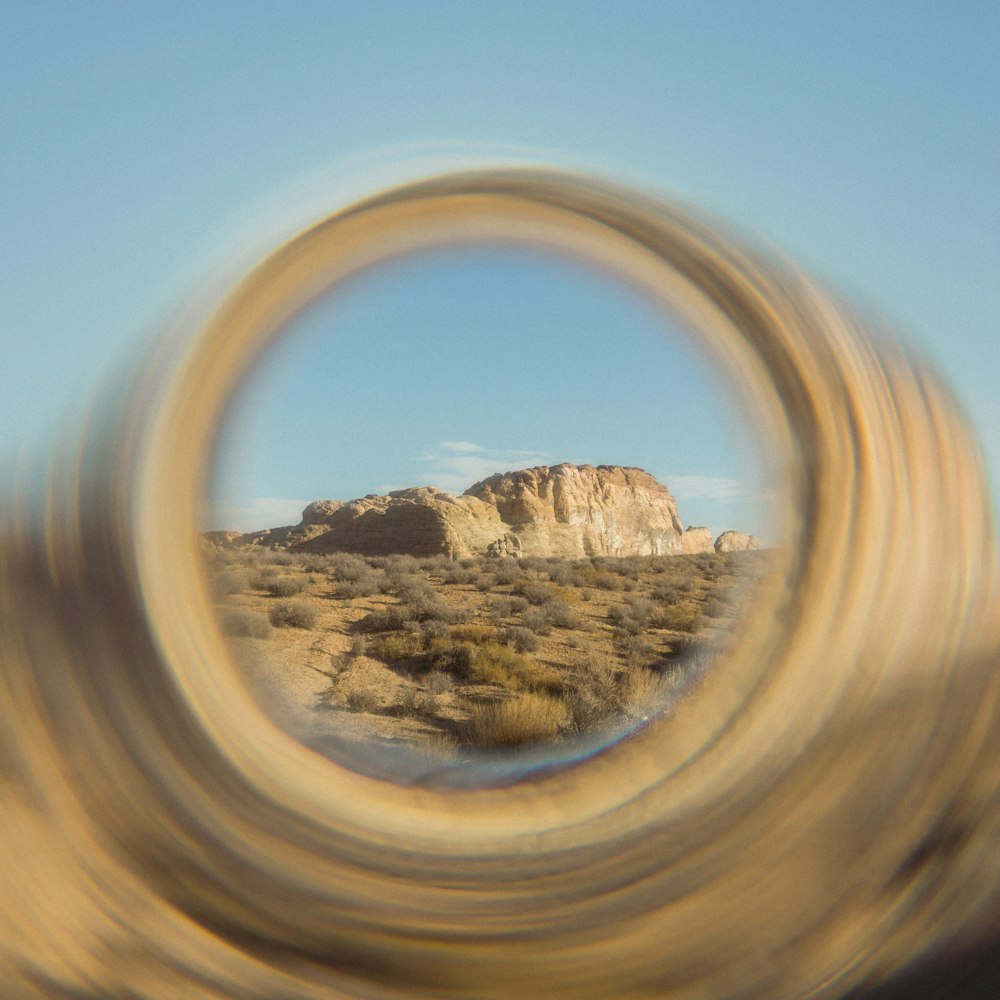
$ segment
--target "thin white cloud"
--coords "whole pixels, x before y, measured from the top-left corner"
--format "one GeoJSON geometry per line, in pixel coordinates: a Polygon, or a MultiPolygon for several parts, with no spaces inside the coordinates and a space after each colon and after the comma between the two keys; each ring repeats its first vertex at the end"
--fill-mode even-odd
{"type": "Polygon", "coordinates": [[[455,494],[461,493],[475,483],[497,473],[546,463],[549,457],[546,453],[530,450],[489,448],[469,442],[440,442],[436,450],[418,457],[426,466],[423,477],[426,483],[455,494]]]}
{"type": "Polygon", "coordinates": [[[659,477],[678,501],[686,501],[707,499],[726,505],[744,503],[755,498],[741,481],[735,478],[697,475],[686,475],[669,476],[659,477]]]}
{"type": "Polygon", "coordinates": [[[465,441],[441,441],[439,447],[448,451],[463,452],[479,452],[484,450],[482,447],[474,443],[465,441]]]}
{"type": "Polygon", "coordinates": [[[247,532],[288,525],[298,524],[301,520],[302,511],[311,501],[299,499],[277,498],[255,498],[246,506],[226,504],[214,504],[209,513],[209,522],[212,530],[227,530],[247,532]]]}

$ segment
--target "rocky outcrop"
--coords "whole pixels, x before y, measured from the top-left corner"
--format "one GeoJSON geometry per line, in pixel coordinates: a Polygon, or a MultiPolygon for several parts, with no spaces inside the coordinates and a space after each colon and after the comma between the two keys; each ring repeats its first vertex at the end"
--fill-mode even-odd
{"type": "Polygon", "coordinates": [[[515,536],[523,554],[574,557],[589,555],[654,555],[680,552],[683,529],[672,494],[651,475],[638,468],[562,464],[494,475],[469,488],[463,497],[476,498],[498,514],[507,534],[515,536]]]}
{"type": "Polygon", "coordinates": [[[708,528],[700,526],[693,526],[686,528],[681,538],[681,552],[687,554],[693,554],[713,551],[713,541],[711,533],[708,528]]]}
{"type": "Polygon", "coordinates": [[[342,502],[335,500],[318,500],[308,505],[302,512],[302,524],[325,524],[331,516],[344,506],[342,502]]]}
{"type": "MultiPolygon", "coordinates": [[[[370,556],[400,553],[423,557],[442,554],[454,558],[483,555],[499,558],[529,556],[577,558],[588,556],[633,556],[712,552],[712,534],[704,527],[683,528],[670,490],[639,468],[561,464],[493,475],[455,496],[432,487],[418,487],[349,501],[319,500],[306,507],[299,525],[256,532],[216,543],[254,545],[314,553],[347,552],[370,556]]],[[[757,547],[756,539],[738,532],[725,532],[713,545],[717,552],[739,551],[757,547]]]]}
{"type": "Polygon", "coordinates": [[[311,504],[312,527],[323,529],[313,537],[288,544],[291,550],[323,553],[341,551],[373,556],[401,553],[422,557],[443,554],[455,559],[484,552],[507,532],[496,510],[473,497],[452,495],[432,487],[419,487],[394,492],[386,495],[371,495],[342,504],[332,503],[330,513],[320,516],[320,503],[311,504]]]}
{"type": "Polygon", "coordinates": [[[759,540],[754,536],[737,531],[730,530],[722,533],[714,543],[714,550],[720,553],[739,552],[755,550],[759,548],[759,540]]]}

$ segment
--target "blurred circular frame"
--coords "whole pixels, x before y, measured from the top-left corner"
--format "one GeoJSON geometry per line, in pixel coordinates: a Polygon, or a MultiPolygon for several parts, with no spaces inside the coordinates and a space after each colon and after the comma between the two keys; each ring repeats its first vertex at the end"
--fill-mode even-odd
{"type": "MultiPolygon", "coordinates": [[[[122,537],[123,564],[109,570],[126,616],[95,615],[94,634],[148,636],[152,653],[137,667],[109,637],[98,694],[84,676],[97,657],[80,656],[66,668],[98,709],[75,766],[95,770],[125,752],[135,765],[119,782],[117,809],[100,813],[97,791],[78,791],[109,832],[109,870],[141,883],[140,897],[169,904],[174,982],[210,983],[213,995],[504,998],[835,996],[938,944],[985,906],[981,839],[968,832],[948,861],[965,894],[961,899],[919,859],[946,815],[977,831],[984,790],[956,798],[957,769],[979,766],[994,744],[996,685],[969,681],[992,590],[992,529],[977,449],[946,393],[901,351],[870,336],[848,309],[791,265],[691,212],[601,179],[534,166],[460,171],[411,181],[362,199],[327,216],[276,248],[231,289],[181,351],[161,352],[140,379],[120,424],[126,455],[104,445],[81,460],[92,483],[110,463],[125,497],[79,523],[104,525],[73,543],[90,555],[106,537],[122,537]],[[215,620],[199,554],[201,519],[219,428],[243,380],[301,310],[364,269],[401,254],[469,242],[531,246],[583,261],[622,279],[694,330],[760,428],[773,472],[785,537],[779,565],[725,652],[681,710],[575,762],[528,770],[504,782],[463,789],[387,781],[322,759],[268,721],[240,682],[238,668],[215,620]]],[[[133,985],[144,965],[104,972],[115,985],[133,985]]]]}

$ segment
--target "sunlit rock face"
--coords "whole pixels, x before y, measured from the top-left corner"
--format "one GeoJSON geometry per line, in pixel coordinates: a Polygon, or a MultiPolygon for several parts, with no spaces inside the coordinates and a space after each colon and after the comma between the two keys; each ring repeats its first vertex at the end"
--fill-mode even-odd
{"type": "Polygon", "coordinates": [[[680,552],[687,554],[693,554],[713,551],[713,538],[709,529],[701,526],[691,526],[684,531],[680,541],[681,547],[680,552]]]}
{"type": "Polygon", "coordinates": [[[711,551],[712,543],[707,529],[697,528],[685,532],[668,488],[639,468],[561,464],[493,475],[457,497],[432,487],[418,487],[349,501],[321,500],[309,504],[299,525],[266,530],[227,539],[227,544],[258,545],[305,552],[325,553],[341,551],[373,556],[397,553],[424,556],[443,554],[453,558],[482,555],[499,557],[544,556],[573,558],[595,555],[629,556],[711,551]]]}
{"type": "Polygon", "coordinates": [[[671,492],[648,473],[638,468],[562,464],[552,467],[541,466],[525,470],[495,475],[469,488],[464,496],[477,498],[495,510],[508,530],[520,540],[522,554],[573,557],[595,555],[629,556],[680,553],[683,530],[671,492]]]}
{"type": "Polygon", "coordinates": [[[467,495],[457,497],[432,487],[417,487],[382,495],[371,495],[342,504],[319,523],[326,529],[318,536],[289,544],[290,550],[323,553],[341,551],[373,556],[401,553],[421,557],[442,554],[455,558],[485,553],[490,545],[506,533],[496,508],[467,495]]]}
{"type": "Polygon", "coordinates": [[[759,541],[755,536],[736,531],[730,530],[722,533],[714,543],[714,550],[720,553],[737,552],[755,550],[760,547],[759,541]]]}

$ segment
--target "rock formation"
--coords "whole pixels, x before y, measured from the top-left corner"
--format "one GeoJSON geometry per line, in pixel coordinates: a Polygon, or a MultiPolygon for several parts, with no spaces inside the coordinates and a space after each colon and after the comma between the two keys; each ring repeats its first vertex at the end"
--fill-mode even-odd
{"type": "MultiPolygon", "coordinates": [[[[220,545],[256,545],[302,552],[350,552],[371,556],[398,553],[425,556],[443,554],[451,558],[485,555],[497,557],[548,556],[574,558],[595,555],[627,556],[709,552],[714,548],[710,532],[702,527],[683,528],[670,490],[639,468],[562,464],[493,475],[455,496],[432,487],[418,487],[349,501],[319,500],[306,507],[300,524],[237,536],[216,531],[211,541],[220,545]]],[[[716,551],[738,551],[756,547],[756,540],[737,532],[725,532],[714,544],[716,551]]]]}
{"type": "Polygon", "coordinates": [[[708,528],[700,526],[692,526],[685,529],[681,539],[681,552],[688,554],[703,552],[709,552],[713,550],[713,542],[711,534],[708,528]]]}
{"type": "Polygon", "coordinates": [[[754,536],[737,531],[730,530],[722,533],[714,543],[714,550],[720,553],[739,552],[759,549],[759,540],[754,536]]]}
{"type": "Polygon", "coordinates": [[[522,554],[573,557],[587,555],[655,555],[679,552],[683,530],[672,494],[650,474],[635,468],[562,464],[494,475],[469,488],[463,496],[478,499],[488,508],[496,511],[507,532],[517,538],[522,554]]]}

